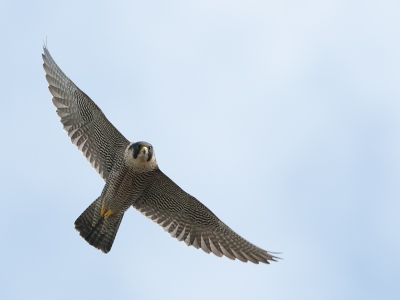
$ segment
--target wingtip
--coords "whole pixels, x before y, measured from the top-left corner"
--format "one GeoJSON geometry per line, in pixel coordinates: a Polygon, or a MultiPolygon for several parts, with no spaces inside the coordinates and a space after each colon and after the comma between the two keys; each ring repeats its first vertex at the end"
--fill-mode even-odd
{"type": "Polygon", "coordinates": [[[283,253],[281,252],[272,252],[268,251],[268,254],[273,258],[269,260],[271,260],[277,262],[278,259],[279,260],[283,260],[283,258],[282,258],[274,255],[278,255],[283,253]],[[276,258],[277,260],[275,260],[276,258]]]}
{"type": "Polygon", "coordinates": [[[48,46],[47,48],[47,35],[44,41],[43,39],[43,49],[46,50],[47,50],[48,46]]]}

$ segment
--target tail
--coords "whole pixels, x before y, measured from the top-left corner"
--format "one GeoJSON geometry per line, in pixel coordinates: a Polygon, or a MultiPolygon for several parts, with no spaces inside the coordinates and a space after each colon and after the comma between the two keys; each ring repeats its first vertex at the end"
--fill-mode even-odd
{"type": "Polygon", "coordinates": [[[111,249],[118,230],[124,214],[117,214],[113,215],[106,219],[100,215],[101,203],[101,198],[99,197],[81,214],[75,222],[75,228],[86,241],[91,245],[105,253],[108,253],[111,249]]]}

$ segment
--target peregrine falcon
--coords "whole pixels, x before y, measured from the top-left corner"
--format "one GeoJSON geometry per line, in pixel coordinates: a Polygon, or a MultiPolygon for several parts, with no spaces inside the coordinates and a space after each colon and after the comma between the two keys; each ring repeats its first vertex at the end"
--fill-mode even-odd
{"type": "Polygon", "coordinates": [[[43,55],[44,67],[53,103],[60,118],[64,128],[71,140],[83,154],[105,182],[101,195],[81,214],[75,222],[75,228],[86,241],[91,245],[105,253],[110,251],[119,227],[125,212],[131,206],[162,227],[173,237],[207,253],[211,252],[220,257],[225,256],[233,260],[238,259],[244,262],[250,261],[256,264],[276,261],[277,257],[245,240],[226,225],[212,212],[194,197],[184,191],[160,170],[156,158],[153,146],[145,141],[130,142],[120,133],[106,117],[98,106],[65,75],[52,58],[46,46],[43,55]]]}

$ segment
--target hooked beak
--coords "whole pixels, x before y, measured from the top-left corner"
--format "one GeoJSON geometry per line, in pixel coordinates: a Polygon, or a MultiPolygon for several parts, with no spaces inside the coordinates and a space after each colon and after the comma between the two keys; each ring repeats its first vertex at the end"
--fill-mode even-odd
{"type": "Polygon", "coordinates": [[[145,155],[147,155],[145,154],[149,152],[147,147],[145,146],[143,146],[141,147],[139,152],[142,152],[144,156],[145,155]]]}

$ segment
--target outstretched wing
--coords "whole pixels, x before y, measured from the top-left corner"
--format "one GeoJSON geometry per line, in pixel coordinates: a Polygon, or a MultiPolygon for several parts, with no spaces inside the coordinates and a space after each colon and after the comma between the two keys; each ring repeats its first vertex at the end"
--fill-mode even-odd
{"type": "Polygon", "coordinates": [[[211,252],[220,257],[224,255],[231,259],[238,259],[244,262],[250,261],[256,264],[260,262],[269,263],[268,261],[275,261],[276,257],[247,241],[232,230],[215,216],[210,210],[195,198],[184,191],[162,172],[157,168],[152,176],[152,181],[146,189],[143,194],[132,206],[140,212],[161,226],[173,237],[185,242],[189,246],[200,248],[207,253],[211,252]]]}
{"type": "Polygon", "coordinates": [[[72,141],[78,148],[105,181],[116,159],[121,156],[129,142],[108,120],[98,106],[82,91],[63,73],[52,58],[47,48],[44,47],[43,61],[44,61],[43,67],[46,72],[46,78],[49,84],[49,90],[53,96],[52,100],[57,109],[56,111],[60,118],[65,130],[72,141]]]}

